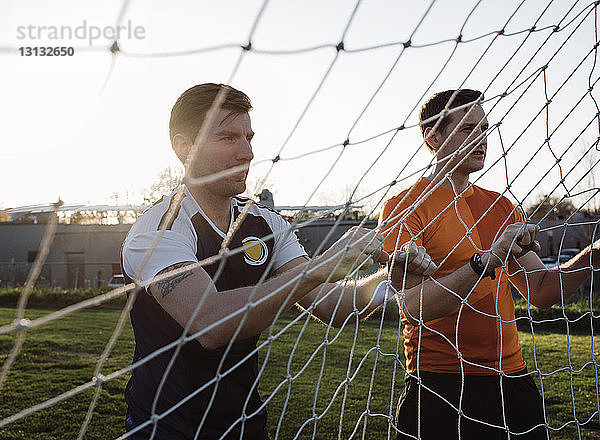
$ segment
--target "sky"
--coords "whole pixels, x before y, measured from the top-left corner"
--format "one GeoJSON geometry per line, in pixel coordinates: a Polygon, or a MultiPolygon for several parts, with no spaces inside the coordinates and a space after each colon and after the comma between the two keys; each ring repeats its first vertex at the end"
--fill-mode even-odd
{"type": "MultiPolygon", "coordinates": [[[[0,208],[52,202],[59,197],[67,203],[114,203],[117,192],[121,202],[140,202],[142,190],[149,187],[166,166],[178,166],[167,135],[171,106],[185,89],[202,82],[227,82],[248,94],[253,102],[254,162],[249,175],[249,194],[260,192],[259,183],[273,191],[276,205],[344,203],[356,187],[356,200],[372,209],[416,180],[432,157],[421,144],[417,122],[418,108],[434,91],[464,87],[485,90],[489,123],[499,122],[506,160],[496,131],[489,136],[486,169],[473,177],[477,184],[504,193],[507,188],[507,174],[513,198],[528,204],[541,194],[569,195],[581,207],[595,182],[597,151],[584,152],[598,137],[597,110],[588,92],[588,82],[598,78],[592,49],[596,41],[593,3],[580,1],[448,0],[430,1],[339,0],[203,1],[77,0],[5,0],[0,3],[0,59],[3,67],[0,85],[0,208]],[[123,52],[114,57],[107,48],[113,40],[102,37],[90,41],[90,28],[116,27],[125,4],[120,23],[127,29],[118,42],[123,52]],[[69,57],[21,57],[18,47],[73,46],[76,54],[69,57]],[[87,30],[86,38],[50,35],[48,27],[87,30]],[[544,80],[539,67],[546,65],[546,94],[555,95],[548,107],[549,148],[547,143],[544,80]],[[251,34],[251,51],[241,51],[251,34]],[[343,40],[345,50],[338,52],[334,47],[343,40]],[[461,33],[463,42],[457,45],[454,40],[461,33]],[[347,138],[351,142],[345,149],[340,146],[347,138]],[[537,32],[523,32],[535,25],[537,32]],[[400,44],[411,39],[410,48],[400,44]],[[181,52],[213,48],[186,54],[181,52]],[[495,33],[504,28],[504,37],[495,33]]],[[[598,100],[597,89],[590,94],[598,100]]]]}

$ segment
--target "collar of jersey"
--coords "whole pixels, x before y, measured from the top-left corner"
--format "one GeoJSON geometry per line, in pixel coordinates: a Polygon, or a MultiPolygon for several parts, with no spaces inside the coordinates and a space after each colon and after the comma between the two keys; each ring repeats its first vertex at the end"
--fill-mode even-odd
{"type": "MultiPolygon", "coordinates": [[[[205,213],[191,194],[186,186],[184,186],[184,189],[186,197],[190,202],[191,206],[193,212],[189,213],[191,218],[196,212],[200,213],[215,232],[224,239],[227,234],[219,229],[205,213]]],[[[227,231],[231,230],[234,221],[234,217],[233,198],[231,201],[230,208],[231,212],[230,217],[230,223],[227,231]]]]}
{"type": "MultiPolygon", "coordinates": [[[[470,182],[468,182],[468,186],[466,190],[460,194],[462,198],[463,197],[469,197],[473,194],[474,190],[474,185],[470,182]]],[[[442,193],[446,192],[447,193],[451,193],[454,198],[458,195],[453,190],[440,186],[436,187],[436,191],[440,191],[442,193]]],[[[420,183],[425,186],[430,185],[431,181],[427,176],[421,176],[420,183]]]]}

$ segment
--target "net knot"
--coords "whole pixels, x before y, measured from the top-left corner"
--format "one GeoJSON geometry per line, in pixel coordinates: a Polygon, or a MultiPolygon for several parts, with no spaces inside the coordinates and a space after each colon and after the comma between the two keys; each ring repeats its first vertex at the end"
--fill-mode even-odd
{"type": "Polygon", "coordinates": [[[397,180],[393,180],[389,185],[390,187],[395,185],[397,184],[397,180]]]}
{"type": "Polygon", "coordinates": [[[462,42],[462,38],[463,38],[462,34],[459,34],[455,41],[456,41],[457,44],[462,42]]]}
{"type": "Polygon", "coordinates": [[[343,147],[345,147],[349,145],[350,143],[350,141],[347,137],[347,140],[346,138],[342,144],[343,147]]]}
{"type": "Polygon", "coordinates": [[[272,161],[274,163],[276,163],[281,159],[279,154],[273,158],[272,161]]]}
{"type": "Polygon", "coordinates": [[[558,32],[560,29],[560,25],[556,25],[553,29],[553,32],[558,32]]]}
{"type": "Polygon", "coordinates": [[[411,47],[412,43],[412,42],[410,39],[408,40],[407,41],[403,43],[403,47],[406,48],[407,48],[411,47]]]}
{"type": "Polygon", "coordinates": [[[230,256],[230,252],[229,248],[226,247],[219,250],[219,254],[222,258],[226,258],[230,256]]]}
{"type": "Polygon", "coordinates": [[[502,29],[496,32],[496,34],[500,36],[500,35],[504,35],[505,31],[506,30],[502,29]]]}
{"type": "Polygon", "coordinates": [[[399,128],[398,126],[398,131],[404,130],[406,128],[404,124],[402,124],[399,128]]]}
{"type": "Polygon", "coordinates": [[[241,47],[244,51],[250,51],[252,48],[252,44],[250,40],[247,44],[241,47]]]}
{"type": "Polygon", "coordinates": [[[501,94],[501,98],[504,98],[509,95],[508,94],[506,91],[501,94]]]}
{"type": "Polygon", "coordinates": [[[344,51],[345,47],[344,49],[344,43],[345,42],[341,41],[337,44],[336,49],[337,52],[344,51]]]}
{"type": "Polygon", "coordinates": [[[95,387],[99,387],[105,382],[105,378],[102,374],[98,374],[98,375],[93,377],[92,380],[92,382],[95,387]]]}
{"type": "Polygon", "coordinates": [[[31,323],[32,324],[30,320],[26,318],[25,318],[18,320],[15,324],[15,329],[17,332],[21,331],[26,330],[31,327],[31,323]]]}
{"type": "Polygon", "coordinates": [[[530,33],[535,31],[536,30],[536,26],[534,24],[529,30],[530,33]]]}
{"type": "Polygon", "coordinates": [[[118,54],[120,52],[120,48],[116,39],[110,47],[110,52],[114,55],[118,54]]]}

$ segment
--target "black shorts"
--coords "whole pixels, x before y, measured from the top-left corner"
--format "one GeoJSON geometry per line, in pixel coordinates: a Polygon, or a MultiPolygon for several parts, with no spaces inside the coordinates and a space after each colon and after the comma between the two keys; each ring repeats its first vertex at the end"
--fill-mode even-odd
{"type": "MultiPolygon", "coordinates": [[[[480,439],[508,439],[506,430],[494,427],[468,419],[474,419],[498,426],[505,427],[505,421],[511,434],[510,439],[520,440],[549,439],[544,419],[542,400],[534,381],[530,375],[516,378],[512,377],[465,375],[462,403],[462,417],[458,413],[461,385],[461,374],[455,374],[420,372],[422,384],[445,398],[453,407],[437,395],[421,386],[420,409],[418,407],[418,395],[419,385],[416,377],[406,377],[405,382],[405,389],[399,400],[397,416],[398,439],[458,439],[459,422],[460,418],[460,436],[461,440],[480,439]],[[420,431],[417,437],[417,426],[420,421],[420,431]],[[518,435],[514,433],[530,431],[526,434],[518,435]],[[502,383],[502,396],[500,391],[500,379],[502,383]],[[504,411],[501,403],[504,397],[504,411]],[[532,430],[537,425],[541,425],[532,430]]],[[[526,369],[516,374],[526,374],[526,369]]]]}

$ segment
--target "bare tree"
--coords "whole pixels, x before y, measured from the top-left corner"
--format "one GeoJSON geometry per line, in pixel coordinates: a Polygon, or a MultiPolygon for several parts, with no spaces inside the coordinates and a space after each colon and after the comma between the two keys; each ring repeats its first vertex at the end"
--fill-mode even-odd
{"type": "Polygon", "coordinates": [[[527,216],[537,220],[539,219],[554,220],[566,220],[571,214],[577,210],[577,209],[569,199],[562,199],[557,196],[540,195],[533,203],[526,208],[526,212],[527,216]]]}
{"type": "Polygon", "coordinates": [[[156,181],[149,187],[142,190],[142,196],[145,203],[153,203],[164,195],[169,193],[182,182],[184,174],[182,168],[168,166],[159,173],[156,181]]]}
{"type": "Polygon", "coordinates": [[[597,149],[599,147],[598,143],[599,139],[594,139],[587,136],[578,141],[578,147],[579,153],[582,157],[581,168],[585,174],[577,186],[578,190],[584,192],[580,197],[583,203],[587,202],[585,206],[586,211],[592,214],[600,214],[600,195],[595,193],[598,182],[596,175],[597,170],[600,166],[600,156],[597,149]]]}

